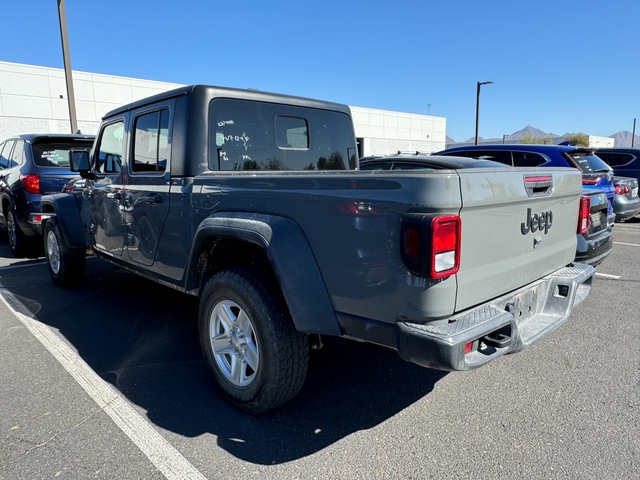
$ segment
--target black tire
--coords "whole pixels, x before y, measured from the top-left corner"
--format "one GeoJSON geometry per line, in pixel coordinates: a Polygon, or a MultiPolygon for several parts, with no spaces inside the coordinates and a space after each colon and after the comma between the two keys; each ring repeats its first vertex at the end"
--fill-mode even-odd
{"type": "Polygon", "coordinates": [[[56,218],[54,217],[47,220],[44,229],[44,248],[46,261],[51,278],[56,285],[63,287],[75,285],[79,284],[84,277],[86,262],[86,251],[83,249],[69,248],[62,234],[56,218]]]}
{"type": "Polygon", "coordinates": [[[18,223],[14,205],[13,203],[8,206],[6,213],[7,233],[9,245],[14,256],[19,257],[24,257],[29,255],[33,250],[33,245],[22,231],[18,223]]]}
{"type": "Polygon", "coordinates": [[[287,402],[299,392],[306,377],[309,355],[308,339],[306,335],[296,331],[280,292],[267,286],[272,282],[263,282],[249,270],[234,269],[218,273],[209,280],[203,290],[199,311],[199,321],[200,339],[204,355],[220,389],[229,400],[244,411],[251,413],[263,413],[287,402]]]}

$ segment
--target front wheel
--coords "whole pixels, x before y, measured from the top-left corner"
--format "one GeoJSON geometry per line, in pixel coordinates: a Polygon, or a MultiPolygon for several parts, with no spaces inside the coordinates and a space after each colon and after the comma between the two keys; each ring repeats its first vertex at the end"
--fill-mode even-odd
{"type": "Polygon", "coordinates": [[[260,281],[250,270],[236,269],[218,273],[211,278],[204,288],[200,304],[199,317],[200,338],[203,352],[221,390],[229,400],[248,413],[262,413],[281,405],[295,396],[304,384],[308,363],[308,343],[307,336],[296,331],[280,292],[268,286],[271,282],[260,281]]]}
{"type": "Polygon", "coordinates": [[[70,286],[80,283],[84,276],[86,262],[85,251],[81,249],[69,248],[66,244],[65,240],[61,233],[56,217],[52,217],[46,223],[44,229],[44,245],[46,261],[50,275],[54,283],[59,286],[70,286]]]}

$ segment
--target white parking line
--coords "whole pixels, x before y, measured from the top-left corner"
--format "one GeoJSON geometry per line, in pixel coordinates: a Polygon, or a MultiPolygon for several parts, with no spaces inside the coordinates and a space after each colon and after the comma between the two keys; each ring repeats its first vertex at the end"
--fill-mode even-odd
{"type": "Polygon", "coordinates": [[[596,272],[595,276],[598,278],[602,278],[609,279],[618,280],[622,277],[618,275],[607,274],[598,272],[596,272]]]}
{"type": "Polygon", "coordinates": [[[628,243],[621,242],[617,242],[613,241],[614,245],[618,245],[635,246],[640,247],[640,244],[628,243]]]}
{"type": "Polygon", "coordinates": [[[107,413],[115,423],[163,474],[168,479],[174,480],[189,479],[207,479],[169,443],[108,384],[104,381],[66,344],[48,327],[36,320],[31,312],[0,283],[0,297],[4,303],[27,328],[47,349],[84,389],[103,411],[107,413]]]}

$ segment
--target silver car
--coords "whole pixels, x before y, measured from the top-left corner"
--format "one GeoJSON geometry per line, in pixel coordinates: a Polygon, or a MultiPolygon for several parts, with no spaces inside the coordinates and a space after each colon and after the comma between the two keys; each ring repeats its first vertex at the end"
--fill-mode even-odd
{"type": "Polygon", "coordinates": [[[615,189],[615,193],[613,205],[613,209],[616,216],[616,222],[623,222],[631,218],[640,213],[640,198],[638,195],[638,179],[627,177],[620,177],[614,176],[613,180],[615,189]]]}

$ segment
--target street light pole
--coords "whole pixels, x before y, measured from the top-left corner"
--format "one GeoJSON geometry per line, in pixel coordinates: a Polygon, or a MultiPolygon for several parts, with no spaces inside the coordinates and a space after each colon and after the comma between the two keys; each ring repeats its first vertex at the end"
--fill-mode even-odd
{"type": "Polygon", "coordinates": [[[71,133],[74,133],[78,131],[76,110],[75,105],[75,98],[73,84],[71,63],[68,45],[66,15],[64,0],[57,0],[61,39],[63,54],[63,60],[64,64],[67,95],[69,112],[71,129],[71,133]]]}
{"type": "Polygon", "coordinates": [[[480,93],[481,85],[492,84],[494,83],[492,81],[488,81],[486,82],[477,82],[477,86],[476,107],[475,132],[475,145],[478,145],[478,137],[479,117],[479,113],[480,93]]]}

